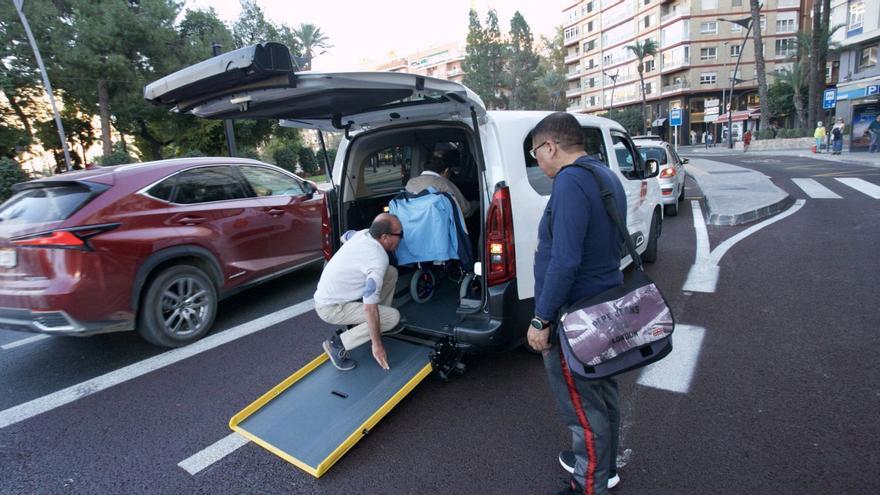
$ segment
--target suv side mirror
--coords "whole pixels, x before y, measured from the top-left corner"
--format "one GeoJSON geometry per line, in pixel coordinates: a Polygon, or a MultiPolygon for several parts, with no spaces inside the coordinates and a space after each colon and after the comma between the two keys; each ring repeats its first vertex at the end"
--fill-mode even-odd
{"type": "Polygon", "coordinates": [[[687,164],[689,163],[689,159],[687,158],[681,158],[682,165],[683,164],[687,164]]]}
{"type": "Polygon", "coordinates": [[[649,159],[646,162],[647,174],[646,178],[651,178],[656,177],[659,173],[660,168],[658,160],[653,159],[649,159]]]}

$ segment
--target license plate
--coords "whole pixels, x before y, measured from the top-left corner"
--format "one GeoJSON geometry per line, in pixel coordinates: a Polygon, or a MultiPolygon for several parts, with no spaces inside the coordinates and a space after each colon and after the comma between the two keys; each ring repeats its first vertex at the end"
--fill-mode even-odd
{"type": "Polygon", "coordinates": [[[15,267],[17,262],[16,251],[13,249],[0,249],[0,267],[8,268],[15,267]]]}

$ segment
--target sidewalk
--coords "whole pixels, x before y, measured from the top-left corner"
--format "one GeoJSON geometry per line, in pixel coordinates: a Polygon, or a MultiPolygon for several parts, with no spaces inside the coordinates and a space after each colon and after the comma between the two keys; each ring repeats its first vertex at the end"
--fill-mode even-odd
{"type": "Polygon", "coordinates": [[[786,192],[774,185],[766,175],[749,169],[707,159],[692,157],[686,167],[687,173],[695,180],[705,196],[708,217],[707,223],[713,225],[737,225],[762,219],[776,214],[786,209],[793,203],[793,199],[786,192]]]}
{"type": "MultiPolygon", "coordinates": [[[[852,153],[845,151],[838,155],[833,155],[827,152],[819,153],[813,153],[806,149],[802,150],[758,150],[750,151],[744,154],[750,155],[785,156],[791,156],[839,162],[844,163],[864,165],[880,168],[880,153],[876,153],[858,152],[852,153]]],[[[702,146],[679,146],[679,153],[698,155],[710,156],[714,154],[725,155],[742,155],[744,153],[741,148],[732,150],[723,145],[707,149],[702,146]]]]}

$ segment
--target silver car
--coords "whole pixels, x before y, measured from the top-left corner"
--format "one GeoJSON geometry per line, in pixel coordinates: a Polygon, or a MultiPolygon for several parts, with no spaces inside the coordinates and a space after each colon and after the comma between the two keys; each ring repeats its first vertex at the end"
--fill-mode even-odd
{"type": "Polygon", "coordinates": [[[684,198],[685,180],[684,164],[688,162],[688,158],[681,158],[669,143],[657,140],[642,140],[635,143],[644,161],[653,160],[658,162],[660,170],[657,180],[659,181],[665,216],[677,216],[679,204],[684,198]]]}

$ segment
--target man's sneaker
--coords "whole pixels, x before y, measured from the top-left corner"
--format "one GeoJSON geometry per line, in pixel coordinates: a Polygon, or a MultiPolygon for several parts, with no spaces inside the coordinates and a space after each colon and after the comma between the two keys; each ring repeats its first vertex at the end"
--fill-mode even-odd
{"type": "Polygon", "coordinates": [[[609,477],[608,482],[608,490],[612,489],[618,485],[620,481],[620,476],[616,472],[613,476],[609,477]]]}
{"type": "MultiPolygon", "coordinates": [[[[559,453],[558,459],[561,466],[568,472],[572,474],[574,473],[576,458],[573,451],[569,450],[566,450],[559,453]]],[[[618,485],[620,481],[620,477],[618,473],[614,473],[608,480],[608,489],[612,489],[618,485]]]]}
{"type": "Polygon", "coordinates": [[[558,459],[560,464],[568,473],[573,474],[575,469],[576,459],[574,452],[570,450],[564,450],[559,453],[558,459]]]}
{"type": "Polygon", "coordinates": [[[326,340],[322,343],[323,350],[324,349],[334,367],[341,371],[348,371],[354,369],[356,365],[355,361],[347,357],[348,353],[343,346],[338,336],[334,336],[330,339],[326,340]]]}

